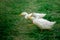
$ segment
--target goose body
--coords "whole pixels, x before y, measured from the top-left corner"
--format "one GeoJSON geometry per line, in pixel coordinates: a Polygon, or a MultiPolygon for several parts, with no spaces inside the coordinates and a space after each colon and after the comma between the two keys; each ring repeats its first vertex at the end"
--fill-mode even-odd
{"type": "Polygon", "coordinates": [[[21,15],[22,15],[26,18],[24,19],[28,19],[29,16],[34,16],[36,18],[42,18],[47,14],[41,13],[32,13],[28,14],[27,12],[22,12],[21,15]]]}
{"type": "Polygon", "coordinates": [[[47,20],[42,18],[40,19],[32,17],[30,19],[34,22],[32,23],[36,25],[41,29],[52,29],[53,25],[57,22],[51,22],[47,20]]]}

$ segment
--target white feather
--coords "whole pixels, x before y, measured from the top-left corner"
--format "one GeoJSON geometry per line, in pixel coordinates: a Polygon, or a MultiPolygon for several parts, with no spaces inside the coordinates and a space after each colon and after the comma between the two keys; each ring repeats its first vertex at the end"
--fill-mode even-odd
{"type": "Polygon", "coordinates": [[[33,14],[29,14],[26,12],[22,12],[21,15],[22,15],[26,18],[24,19],[29,19],[27,18],[33,14]]]}
{"type": "Polygon", "coordinates": [[[47,15],[43,13],[32,13],[32,17],[33,16],[36,18],[42,18],[47,15]]]}
{"type": "Polygon", "coordinates": [[[47,20],[42,18],[41,19],[33,18],[35,17],[30,17],[31,20],[32,18],[33,23],[39,27],[41,29],[51,29],[56,22],[51,22],[47,20]]]}

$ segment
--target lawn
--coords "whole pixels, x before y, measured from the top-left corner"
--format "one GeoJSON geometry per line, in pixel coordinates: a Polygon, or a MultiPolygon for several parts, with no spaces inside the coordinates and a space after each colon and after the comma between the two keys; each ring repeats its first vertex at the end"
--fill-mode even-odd
{"type": "Polygon", "coordinates": [[[60,40],[60,0],[0,0],[0,34],[1,32],[0,37],[1,35],[0,39],[3,40],[60,40]],[[53,28],[53,30],[49,31],[47,30],[43,30],[41,33],[41,30],[35,25],[29,25],[32,24],[31,20],[27,20],[23,17],[18,15],[22,12],[24,12],[25,11],[29,13],[34,12],[42,13],[42,12],[47,14],[44,18],[50,21],[56,21],[56,23],[53,28]]]}

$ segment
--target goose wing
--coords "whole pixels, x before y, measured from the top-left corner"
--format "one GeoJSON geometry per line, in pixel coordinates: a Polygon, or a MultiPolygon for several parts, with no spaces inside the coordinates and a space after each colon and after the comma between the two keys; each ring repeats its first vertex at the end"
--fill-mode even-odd
{"type": "Polygon", "coordinates": [[[37,18],[42,18],[47,15],[43,13],[33,13],[32,15],[37,18]]]}

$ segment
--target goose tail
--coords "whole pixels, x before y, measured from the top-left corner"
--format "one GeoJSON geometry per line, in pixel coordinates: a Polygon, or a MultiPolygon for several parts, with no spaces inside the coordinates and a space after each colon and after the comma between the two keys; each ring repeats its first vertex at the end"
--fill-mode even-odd
{"type": "Polygon", "coordinates": [[[52,24],[53,25],[57,22],[55,21],[50,23],[52,24]]]}

